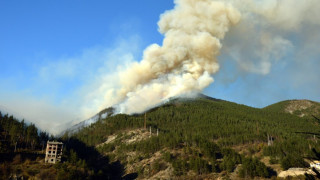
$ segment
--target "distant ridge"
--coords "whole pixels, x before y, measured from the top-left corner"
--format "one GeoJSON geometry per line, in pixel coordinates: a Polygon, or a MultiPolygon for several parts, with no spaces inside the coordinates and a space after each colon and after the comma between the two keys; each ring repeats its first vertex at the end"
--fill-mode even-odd
{"type": "Polygon", "coordinates": [[[97,114],[90,118],[86,120],[82,121],[79,123],[63,131],[58,135],[61,136],[67,132],[69,133],[67,134],[73,134],[79,131],[83,128],[88,126],[94,123],[95,123],[101,119],[103,119],[107,117],[112,116],[114,112],[114,108],[110,107],[101,111],[97,114]]]}
{"type": "Polygon", "coordinates": [[[302,117],[319,116],[320,114],[320,103],[318,102],[308,100],[302,99],[304,100],[288,100],[279,102],[268,106],[264,108],[262,109],[264,109],[276,112],[288,113],[302,117]]]}

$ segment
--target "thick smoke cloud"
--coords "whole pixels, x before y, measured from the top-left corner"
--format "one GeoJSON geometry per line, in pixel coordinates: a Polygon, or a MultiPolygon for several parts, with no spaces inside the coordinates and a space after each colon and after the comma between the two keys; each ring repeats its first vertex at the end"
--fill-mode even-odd
{"type": "MultiPolygon", "coordinates": [[[[264,75],[269,74],[273,66],[286,58],[290,57],[292,60],[299,56],[305,47],[306,44],[314,44],[313,41],[317,36],[320,23],[320,11],[318,11],[320,4],[315,0],[304,0],[306,1],[293,0],[227,0],[231,3],[241,12],[242,16],[241,22],[234,28],[231,31],[224,42],[223,54],[229,55],[231,60],[232,59],[238,63],[240,69],[245,72],[260,74],[264,75]]],[[[315,53],[311,48],[303,53],[305,58],[311,53],[315,53]]]]}
{"type": "Polygon", "coordinates": [[[231,28],[225,39],[222,41],[223,47],[219,58],[221,69],[216,77],[216,82],[210,90],[214,91],[211,95],[252,106],[259,107],[263,107],[282,100],[293,99],[309,99],[319,101],[319,97],[320,81],[316,80],[319,76],[320,58],[319,60],[320,50],[317,45],[320,44],[320,36],[319,32],[320,24],[320,5],[318,1],[312,0],[298,1],[300,0],[227,0],[236,8],[241,12],[242,16],[241,20],[236,27],[231,28]],[[220,95],[215,94],[220,87],[220,95]]]}
{"type": "Polygon", "coordinates": [[[212,75],[219,71],[219,62],[232,60],[237,63],[237,70],[229,74],[240,72],[267,76],[276,65],[282,64],[284,66],[292,61],[299,62],[297,58],[311,52],[319,55],[319,50],[314,50],[314,46],[301,48],[301,44],[317,44],[320,38],[314,38],[320,24],[319,4],[314,0],[301,1],[297,0],[199,0],[176,0],[174,9],[161,14],[158,24],[160,33],[164,35],[163,45],[153,44],[146,48],[141,61],[132,63],[117,73],[116,80],[106,92],[104,102],[99,109],[114,105],[120,113],[140,113],[161,103],[171,97],[183,94],[200,91],[209,86],[214,80],[212,75]],[[308,34],[302,32],[314,32],[308,34]]]}
{"type": "Polygon", "coordinates": [[[171,97],[196,91],[201,91],[214,81],[211,75],[215,73],[219,70],[219,65],[217,59],[222,46],[220,42],[228,31],[231,26],[239,22],[240,18],[240,13],[229,4],[222,2],[207,0],[177,0],[175,8],[162,14],[158,23],[160,33],[164,35],[163,45],[153,44],[146,48],[143,54],[143,59],[139,62],[132,63],[128,68],[118,73],[119,83],[116,87],[108,91],[107,101],[114,103],[118,103],[117,107],[119,112],[124,113],[139,113],[144,111],[148,108],[152,107],[171,97]],[[109,97],[115,97],[113,100],[109,97]]]}

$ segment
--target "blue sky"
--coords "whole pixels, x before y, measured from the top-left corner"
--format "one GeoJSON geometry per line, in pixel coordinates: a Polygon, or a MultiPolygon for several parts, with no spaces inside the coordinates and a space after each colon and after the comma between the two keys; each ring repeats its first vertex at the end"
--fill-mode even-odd
{"type": "MultiPolygon", "coordinates": [[[[157,23],[160,15],[166,10],[172,9],[174,5],[172,0],[144,0],[134,1],[126,0],[110,1],[58,0],[54,1],[32,0],[27,1],[3,0],[0,4],[0,61],[1,65],[0,78],[0,109],[34,122],[43,128],[53,132],[49,127],[56,122],[62,124],[72,121],[79,121],[85,117],[80,113],[82,106],[90,101],[90,97],[99,98],[99,94],[89,94],[99,87],[99,82],[108,77],[114,70],[130,61],[140,61],[144,48],[153,43],[161,44],[163,37],[158,31],[157,23]]],[[[285,32],[275,28],[271,30],[276,37],[281,36],[280,40],[284,39],[290,43],[281,44],[289,47],[279,56],[270,56],[272,65],[267,73],[258,73],[253,70],[243,70],[241,63],[230,52],[234,49],[228,47],[249,43],[250,37],[245,40],[238,38],[237,33],[231,31],[229,36],[222,42],[224,46],[219,57],[220,65],[220,71],[214,75],[215,82],[205,89],[204,93],[210,96],[256,107],[263,107],[282,100],[291,99],[308,99],[320,102],[319,64],[320,50],[314,46],[319,42],[319,35],[313,38],[307,35],[302,35],[303,28],[293,31],[285,32]]],[[[246,57],[240,55],[236,56],[254,63],[260,56],[249,56],[250,50],[240,49],[246,57]]],[[[314,34],[316,27],[310,27],[310,34],[314,34]]]]}

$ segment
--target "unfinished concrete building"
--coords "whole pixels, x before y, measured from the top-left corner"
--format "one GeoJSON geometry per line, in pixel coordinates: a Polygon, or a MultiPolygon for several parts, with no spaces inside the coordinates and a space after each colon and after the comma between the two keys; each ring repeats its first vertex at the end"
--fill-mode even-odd
{"type": "Polygon", "coordinates": [[[59,162],[61,161],[63,147],[63,143],[62,142],[58,142],[52,141],[53,142],[47,141],[46,153],[45,160],[46,163],[52,163],[56,164],[54,163],[59,162]]]}

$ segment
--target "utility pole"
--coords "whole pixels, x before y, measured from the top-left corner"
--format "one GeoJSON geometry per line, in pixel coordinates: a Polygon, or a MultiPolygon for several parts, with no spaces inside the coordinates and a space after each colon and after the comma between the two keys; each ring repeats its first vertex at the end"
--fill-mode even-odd
{"type": "Polygon", "coordinates": [[[273,144],[273,138],[270,134],[270,137],[268,133],[267,135],[268,139],[268,146],[274,145],[273,144]]]}
{"type": "Polygon", "coordinates": [[[150,127],[150,138],[152,136],[151,125],[150,127]]]}

